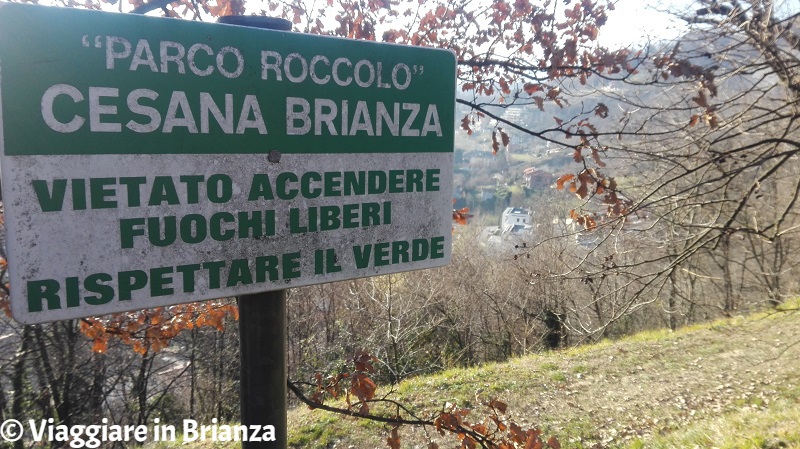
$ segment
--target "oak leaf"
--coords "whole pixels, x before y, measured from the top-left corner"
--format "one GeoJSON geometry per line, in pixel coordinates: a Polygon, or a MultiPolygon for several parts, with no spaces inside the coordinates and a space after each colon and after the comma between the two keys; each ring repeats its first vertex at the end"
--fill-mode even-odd
{"type": "Polygon", "coordinates": [[[576,177],[572,174],[565,174],[558,179],[556,185],[557,183],[557,190],[561,191],[564,187],[564,184],[569,181],[570,181],[576,177]]]}
{"type": "Polygon", "coordinates": [[[504,147],[508,147],[508,146],[510,142],[510,138],[507,133],[505,133],[501,128],[499,131],[501,138],[502,143],[504,147]]]}
{"type": "Polygon", "coordinates": [[[596,164],[600,167],[605,167],[606,165],[600,158],[598,150],[596,147],[593,147],[591,151],[592,155],[593,158],[596,164]]]}
{"type": "Polygon", "coordinates": [[[400,439],[397,425],[391,429],[390,435],[387,439],[387,445],[392,449],[400,449],[400,439]]]}
{"type": "Polygon", "coordinates": [[[489,402],[489,406],[497,410],[501,413],[506,413],[507,408],[507,404],[501,401],[494,399],[489,402]]]}

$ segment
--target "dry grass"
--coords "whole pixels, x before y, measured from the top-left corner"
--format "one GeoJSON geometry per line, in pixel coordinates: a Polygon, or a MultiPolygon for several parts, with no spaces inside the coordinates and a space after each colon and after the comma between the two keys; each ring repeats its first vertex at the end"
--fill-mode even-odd
{"type": "MultiPolygon", "coordinates": [[[[437,375],[412,379],[398,386],[395,396],[415,405],[422,415],[433,412],[448,401],[468,407],[476,405],[476,391],[482,397],[493,396],[508,403],[510,416],[518,422],[539,426],[550,435],[556,435],[565,447],[716,447],[723,448],[746,447],[775,448],[800,446],[800,313],[780,313],[716,323],[675,332],[658,331],[641,334],[615,342],[605,342],[561,352],[523,357],[506,363],[466,369],[451,370],[437,375]]],[[[380,425],[327,419],[326,438],[292,447],[385,448],[385,433],[380,425]]],[[[290,413],[290,438],[293,443],[299,443],[312,422],[328,414],[298,409],[290,413]]],[[[422,447],[427,436],[420,430],[404,429],[401,433],[407,447],[422,447]]]]}
{"type": "MultiPolygon", "coordinates": [[[[782,312],[696,326],[675,332],[661,331],[647,332],[617,341],[607,341],[559,352],[527,356],[504,363],[472,368],[451,370],[435,375],[413,379],[396,386],[392,396],[414,406],[421,416],[429,416],[449,401],[467,407],[477,406],[476,399],[492,397],[508,403],[510,417],[521,424],[540,427],[549,435],[556,435],[564,447],[641,449],[646,448],[800,448],[800,312],[782,312]]],[[[289,443],[292,448],[331,448],[354,449],[385,448],[388,429],[382,425],[300,407],[289,412],[289,443]]],[[[401,428],[403,448],[425,447],[433,431],[417,428],[401,428]]],[[[176,444],[154,447],[233,448],[240,444],[176,444]]],[[[455,447],[454,441],[440,441],[440,447],[455,447]]],[[[379,394],[390,393],[389,389],[381,388],[379,394]]]]}

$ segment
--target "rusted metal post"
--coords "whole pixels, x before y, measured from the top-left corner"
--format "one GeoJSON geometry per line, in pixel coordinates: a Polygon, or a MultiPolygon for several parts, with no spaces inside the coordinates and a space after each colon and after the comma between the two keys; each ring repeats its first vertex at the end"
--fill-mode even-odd
{"type": "Polygon", "coordinates": [[[250,441],[242,443],[243,449],[285,449],[287,444],[287,413],[286,398],[287,394],[286,351],[286,290],[281,290],[238,297],[239,311],[240,355],[241,372],[240,379],[241,423],[247,426],[274,426],[274,441],[250,441]]]}

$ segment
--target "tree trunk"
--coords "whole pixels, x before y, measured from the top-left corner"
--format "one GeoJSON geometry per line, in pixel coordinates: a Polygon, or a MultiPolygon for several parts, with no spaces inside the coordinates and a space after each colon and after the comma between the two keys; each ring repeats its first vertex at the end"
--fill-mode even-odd
{"type": "MultiPolygon", "coordinates": [[[[31,337],[33,330],[33,326],[24,325],[21,338],[20,347],[15,356],[12,378],[13,397],[12,401],[11,416],[17,419],[23,416],[24,398],[25,372],[25,361],[29,350],[32,344],[31,337]]],[[[14,449],[24,449],[24,443],[22,440],[18,440],[13,445],[14,449]]]]}

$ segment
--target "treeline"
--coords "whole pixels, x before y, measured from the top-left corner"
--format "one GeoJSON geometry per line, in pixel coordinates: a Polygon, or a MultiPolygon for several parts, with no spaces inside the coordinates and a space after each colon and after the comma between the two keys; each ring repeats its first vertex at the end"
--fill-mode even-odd
{"type": "MultiPolygon", "coordinates": [[[[552,207],[533,210],[536,233],[490,245],[470,226],[455,230],[453,262],[448,267],[292,289],[288,296],[288,362],[290,379],[310,380],[316,372],[335,373],[358,350],[366,350],[380,359],[378,380],[388,383],[453,367],[468,366],[656,327],[673,327],[779,304],[796,289],[796,238],[787,238],[771,243],[754,238],[731,238],[695,260],[692,267],[672,271],[654,281],[640,260],[649,259],[663,247],[679,243],[654,239],[656,223],[647,219],[623,229],[597,230],[590,234],[570,226],[569,221],[555,220],[552,207]],[[653,293],[648,301],[640,300],[644,290],[653,293]]],[[[238,333],[235,318],[226,314],[218,327],[187,326],[174,334],[164,334],[162,342],[153,330],[170,316],[145,323],[125,339],[112,336],[101,346],[87,336],[87,323],[79,320],[23,326],[4,316],[0,328],[0,409],[3,418],[30,419],[53,418],[58,424],[89,424],[106,417],[110,423],[151,424],[156,416],[164,423],[186,418],[238,420],[238,333]]]]}

